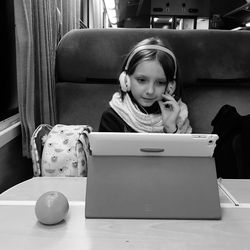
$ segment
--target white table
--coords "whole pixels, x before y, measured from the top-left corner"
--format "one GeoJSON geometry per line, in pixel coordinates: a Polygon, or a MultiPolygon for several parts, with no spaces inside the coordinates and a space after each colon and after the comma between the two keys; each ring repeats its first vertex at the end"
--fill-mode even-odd
{"type": "Polygon", "coordinates": [[[0,195],[0,200],[5,201],[3,200],[10,201],[36,201],[39,197],[39,196],[48,191],[54,190],[62,192],[66,196],[69,201],[85,201],[86,181],[86,177],[68,177],[70,178],[64,177],[36,177],[18,184],[7,190],[0,195]]]}
{"type": "Polygon", "coordinates": [[[240,202],[240,206],[234,206],[232,202],[220,191],[220,196],[222,204],[222,220],[129,220],[107,219],[85,219],[84,212],[85,203],[84,203],[86,180],[85,178],[59,178],[37,177],[19,184],[0,195],[0,243],[1,249],[88,249],[96,250],[115,249],[218,249],[250,249],[250,211],[249,207],[250,199],[250,180],[222,180],[224,186],[240,202]],[[69,200],[70,205],[70,209],[65,221],[57,225],[51,226],[46,226],[39,223],[36,218],[34,211],[35,202],[40,195],[48,190],[57,190],[63,192],[69,200]]]}

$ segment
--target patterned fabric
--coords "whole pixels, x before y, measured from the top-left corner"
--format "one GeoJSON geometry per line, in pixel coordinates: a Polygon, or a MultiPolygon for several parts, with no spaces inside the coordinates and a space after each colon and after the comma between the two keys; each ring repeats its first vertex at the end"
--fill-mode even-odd
{"type": "MultiPolygon", "coordinates": [[[[34,142],[33,145],[33,151],[32,155],[34,156],[33,162],[34,170],[34,175],[39,176],[87,176],[87,162],[90,152],[89,148],[88,133],[92,131],[92,127],[85,125],[68,125],[56,124],[47,134],[45,131],[41,132],[41,129],[37,129],[38,133],[34,134],[37,142],[40,140],[42,146],[42,152],[37,150],[38,146],[34,147],[34,142]],[[37,164],[38,161],[41,164],[37,164]]],[[[44,125],[40,125],[40,127],[44,127],[44,125]]]]}

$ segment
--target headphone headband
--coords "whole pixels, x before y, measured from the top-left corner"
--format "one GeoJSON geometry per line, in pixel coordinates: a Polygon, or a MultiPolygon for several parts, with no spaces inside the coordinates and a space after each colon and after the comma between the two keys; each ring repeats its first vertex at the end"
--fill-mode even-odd
{"type": "Polygon", "coordinates": [[[126,63],[125,67],[125,71],[127,71],[129,66],[130,62],[136,53],[137,54],[139,51],[147,49],[152,50],[157,50],[162,51],[171,56],[174,62],[175,67],[174,74],[174,79],[176,79],[177,69],[177,65],[176,58],[172,51],[167,48],[160,45],[143,45],[134,49],[134,50],[129,56],[126,63]]]}

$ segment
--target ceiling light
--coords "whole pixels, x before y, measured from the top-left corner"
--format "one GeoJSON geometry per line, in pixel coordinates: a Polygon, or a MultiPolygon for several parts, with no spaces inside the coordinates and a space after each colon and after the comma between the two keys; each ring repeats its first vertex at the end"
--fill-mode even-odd
{"type": "Polygon", "coordinates": [[[247,27],[250,27],[250,22],[248,22],[244,25],[247,27]]]}
{"type": "Polygon", "coordinates": [[[232,29],[233,31],[240,30],[243,28],[241,27],[237,27],[232,29]]]}
{"type": "Polygon", "coordinates": [[[116,5],[115,0],[104,0],[105,7],[107,12],[108,18],[113,28],[116,25],[118,21],[117,18],[116,5]]]}
{"type": "Polygon", "coordinates": [[[115,9],[116,5],[115,4],[115,0],[104,0],[106,8],[109,9],[115,9]]]}
{"type": "Polygon", "coordinates": [[[109,17],[116,17],[116,10],[114,9],[109,9],[108,12],[109,17]]]}

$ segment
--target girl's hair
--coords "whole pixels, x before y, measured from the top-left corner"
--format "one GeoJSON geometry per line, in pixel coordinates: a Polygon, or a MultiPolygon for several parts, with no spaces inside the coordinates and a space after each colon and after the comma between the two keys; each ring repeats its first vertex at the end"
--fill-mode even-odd
{"type": "MultiPolygon", "coordinates": [[[[175,71],[177,71],[176,66],[174,60],[171,55],[163,51],[159,50],[146,49],[142,49],[137,52],[131,59],[127,69],[126,72],[127,75],[132,75],[139,64],[144,61],[148,61],[157,60],[161,65],[164,71],[165,75],[167,79],[167,83],[174,80],[176,81],[178,79],[174,79],[175,75],[175,71]]],[[[136,48],[137,48],[144,45],[157,45],[162,46],[167,48],[162,41],[158,38],[154,37],[150,37],[150,38],[145,39],[140,42],[134,46],[130,52],[126,57],[122,67],[122,71],[125,71],[125,67],[130,56],[136,48]]],[[[121,93],[123,98],[124,94],[122,90],[121,93]]]]}

